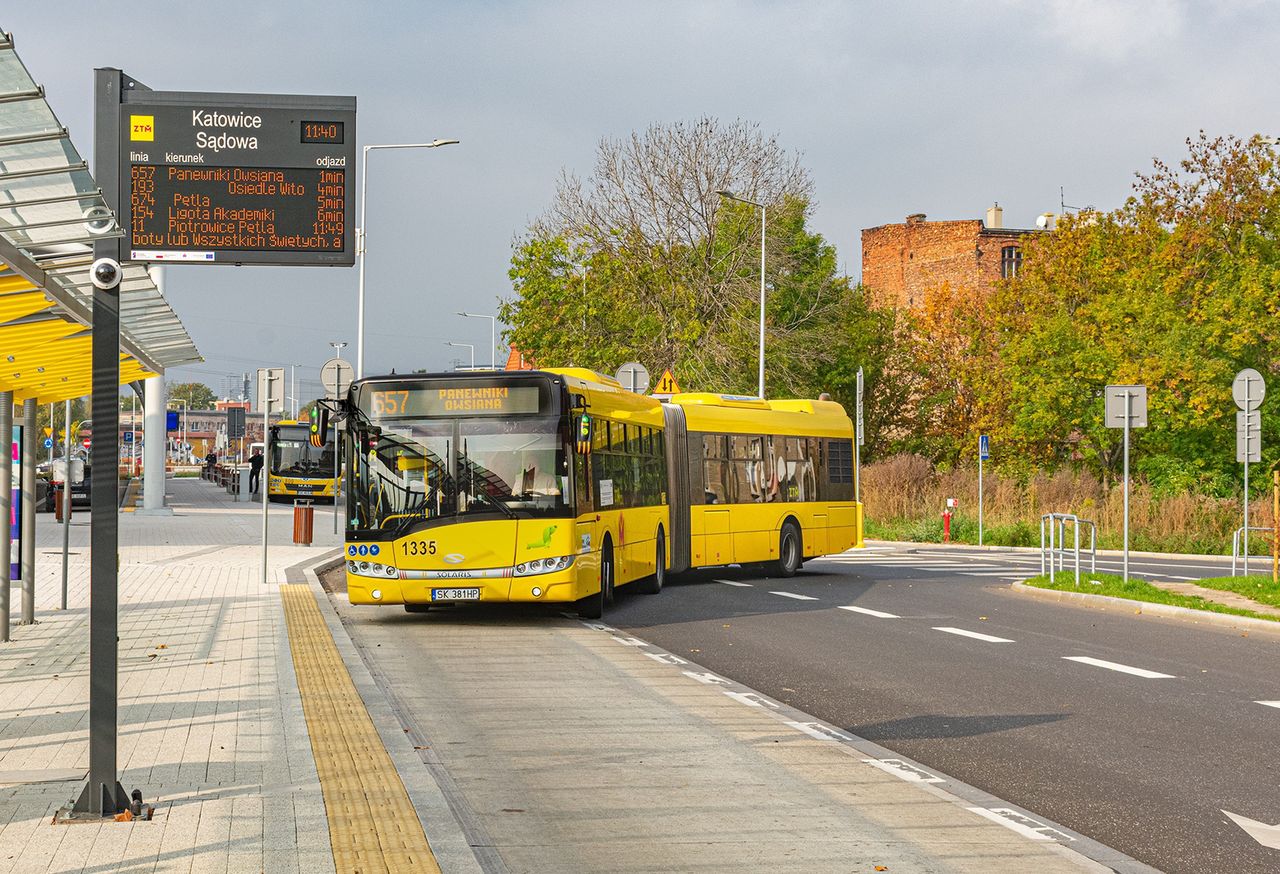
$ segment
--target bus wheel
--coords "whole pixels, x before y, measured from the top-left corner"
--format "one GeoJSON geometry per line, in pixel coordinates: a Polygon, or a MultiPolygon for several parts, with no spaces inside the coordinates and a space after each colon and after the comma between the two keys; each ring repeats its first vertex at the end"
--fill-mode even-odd
{"type": "Polygon", "coordinates": [[[801,566],[802,560],[802,552],[800,530],[793,521],[787,521],[781,528],[779,547],[779,556],[774,569],[778,576],[786,578],[793,577],[801,566]]]}
{"type": "Polygon", "coordinates": [[[610,541],[606,539],[601,551],[600,580],[600,588],[598,592],[581,599],[576,604],[576,610],[581,617],[587,619],[597,619],[602,618],[606,603],[612,603],[614,574],[612,546],[610,541]]]}
{"type": "Polygon", "coordinates": [[[406,612],[415,614],[428,612],[432,606],[428,604],[407,603],[403,605],[406,612]]]}
{"type": "Polygon", "coordinates": [[[666,560],[665,537],[664,532],[659,528],[656,539],[655,571],[653,575],[642,580],[637,585],[637,590],[644,594],[656,594],[660,593],[665,582],[666,570],[666,560]]]}

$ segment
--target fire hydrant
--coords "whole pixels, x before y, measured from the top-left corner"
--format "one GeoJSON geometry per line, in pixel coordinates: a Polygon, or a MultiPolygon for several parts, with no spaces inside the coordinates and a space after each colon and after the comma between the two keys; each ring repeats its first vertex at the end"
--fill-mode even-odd
{"type": "Polygon", "coordinates": [[[943,542],[947,543],[951,542],[951,521],[954,510],[958,504],[957,499],[951,498],[946,499],[946,507],[943,512],[943,542]]]}

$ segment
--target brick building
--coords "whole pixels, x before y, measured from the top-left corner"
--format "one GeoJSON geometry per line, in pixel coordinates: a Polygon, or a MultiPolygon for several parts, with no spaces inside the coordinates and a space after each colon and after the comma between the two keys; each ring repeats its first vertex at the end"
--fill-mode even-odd
{"type": "Polygon", "coordinates": [[[1000,279],[1015,275],[1021,264],[1021,245],[1023,236],[1039,231],[1003,227],[1002,210],[997,204],[987,210],[986,219],[970,219],[947,221],[926,221],[925,214],[912,214],[902,223],[885,225],[862,230],[862,281],[875,305],[911,308],[922,305],[926,292],[947,283],[954,288],[985,289],[1000,279]]]}

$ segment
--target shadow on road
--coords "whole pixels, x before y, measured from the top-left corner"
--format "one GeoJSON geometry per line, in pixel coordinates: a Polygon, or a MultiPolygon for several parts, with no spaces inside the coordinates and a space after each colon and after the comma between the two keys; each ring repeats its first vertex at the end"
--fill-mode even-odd
{"type": "Polygon", "coordinates": [[[918,716],[864,725],[849,726],[847,729],[873,741],[947,739],[977,736],[1060,721],[1068,717],[1068,713],[1054,714],[999,714],[968,716],[937,714],[925,714],[918,716]]]}

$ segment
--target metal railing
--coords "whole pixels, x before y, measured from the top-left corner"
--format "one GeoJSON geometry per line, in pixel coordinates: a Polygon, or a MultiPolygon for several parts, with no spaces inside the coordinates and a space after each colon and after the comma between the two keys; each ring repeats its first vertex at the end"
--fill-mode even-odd
{"type": "MultiPolygon", "coordinates": [[[[1234,577],[1237,575],[1237,561],[1241,555],[1242,536],[1245,530],[1244,526],[1237,528],[1233,535],[1232,561],[1231,576],[1234,577]]],[[[1275,528],[1267,527],[1249,526],[1248,530],[1251,532],[1273,532],[1275,528]]]]}
{"type": "Polygon", "coordinates": [[[1067,549],[1065,536],[1067,524],[1071,524],[1074,537],[1073,547],[1075,584],[1080,585],[1080,526],[1088,526],[1090,531],[1090,573],[1096,573],[1096,524],[1091,520],[1081,519],[1074,514],[1050,513],[1042,515],[1040,528],[1041,540],[1041,574],[1048,574],[1052,583],[1055,576],[1055,570],[1065,570],[1067,549]],[[1046,530],[1048,533],[1046,550],[1046,530]]]}

